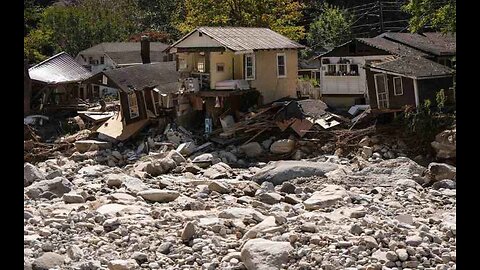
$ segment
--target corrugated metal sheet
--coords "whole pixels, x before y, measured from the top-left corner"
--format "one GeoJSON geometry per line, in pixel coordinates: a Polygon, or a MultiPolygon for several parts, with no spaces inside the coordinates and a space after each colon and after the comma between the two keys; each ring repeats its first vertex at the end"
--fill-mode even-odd
{"type": "Polygon", "coordinates": [[[269,49],[298,49],[305,48],[303,45],[291,40],[284,36],[275,32],[270,29],[266,28],[236,27],[200,27],[172,45],[173,48],[183,40],[183,39],[197,31],[209,36],[229,49],[233,51],[243,51],[269,49]]]}
{"type": "Polygon", "coordinates": [[[64,83],[77,82],[82,81],[92,76],[91,72],[86,69],[75,61],[71,56],[64,52],[62,52],[34,66],[29,69],[29,74],[32,80],[38,81],[50,84],[59,84],[64,83]]]}

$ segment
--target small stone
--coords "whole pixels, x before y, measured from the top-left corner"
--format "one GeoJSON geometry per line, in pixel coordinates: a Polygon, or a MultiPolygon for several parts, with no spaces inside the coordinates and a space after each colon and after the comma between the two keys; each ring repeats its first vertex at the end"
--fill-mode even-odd
{"type": "Polygon", "coordinates": [[[147,262],[148,260],[147,254],[140,252],[134,252],[131,257],[132,259],[136,260],[138,264],[141,264],[147,262]]]}
{"type": "Polygon", "coordinates": [[[280,191],[283,192],[291,194],[294,194],[295,192],[296,187],[292,184],[288,182],[283,182],[281,187],[280,191]]]}
{"type": "Polygon", "coordinates": [[[231,191],[228,185],[225,183],[217,181],[212,181],[208,186],[209,190],[218,192],[222,194],[226,194],[231,192],[231,191]]]}
{"type": "Polygon", "coordinates": [[[65,193],[62,197],[65,203],[84,203],[85,201],[84,197],[78,194],[74,193],[65,193]]]}
{"type": "Polygon", "coordinates": [[[278,140],[273,143],[270,147],[270,151],[275,154],[283,154],[290,153],[294,150],[295,146],[295,141],[290,139],[281,139],[283,140],[278,140]]]}
{"type": "Polygon", "coordinates": [[[396,253],[392,251],[388,251],[386,254],[386,258],[390,261],[394,262],[398,260],[398,256],[397,253],[396,253]]]}
{"type": "Polygon", "coordinates": [[[301,230],[305,232],[315,233],[317,230],[317,225],[316,227],[315,223],[307,222],[308,223],[303,223],[300,227],[301,230]]]}
{"type": "Polygon", "coordinates": [[[195,233],[195,225],[192,223],[194,222],[187,222],[187,223],[184,228],[181,235],[181,238],[183,242],[187,242],[191,240],[193,237],[195,233]]]}
{"type": "Polygon", "coordinates": [[[169,190],[151,189],[150,189],[142,191],[137,194],[148,201],[155,202],[165,203],[173,201],[179,197],[181,195],[177,191],[169,190]]]}
{"type": "Polygon", "coordinates": [[[61,255],[53,252],[47,252],[42,255],[33,261],[32,266],[32,270],[48,270],[52,268],[54,268],[58,266],[62,266],[64,264],[65,260],[64,256],[61,255]]]}
{"type": "Polygon", "coordinates": [[[258,196],[260,201],[269,204],[275,204],[280,202],[283,198],[280,194],[271,192],[266,192],[268,193],[263,193],[258,196]]]}
{"type": "Polygon", "coordinates": [[[137,262],[133,259],[128,259],[130,260],[113,260],[108,263],[108,269],[111,270],[134,270],[138,266],[137,262]]]}
{"type": "Polygon", "coordinates": [[[423,241],[421,236],[415,235],[416,236],[411,236],[406,238],[405,243],[410,246],[415,246],[413,247],[419,246],[423,241]]]}
{"type": "Polygon", "coordinates": [[[359,225],[358,224],[354,224],[350,227],[349,232],[355,235],[359,235],[364,232],[363,228],[359,225]]]}
{"type": "Polygon", "coordinates": [[[398,249],[395,251],[397,255],[399,260],[401,261],[405,261],[407,260],[409,256],[406,250],[407,249],[398,249]]]}

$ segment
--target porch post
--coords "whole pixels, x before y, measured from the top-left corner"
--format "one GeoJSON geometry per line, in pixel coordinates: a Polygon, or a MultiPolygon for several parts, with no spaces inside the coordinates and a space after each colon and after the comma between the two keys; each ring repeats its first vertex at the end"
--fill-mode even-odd
{"type": "Polygon", "coordinates": [[[416,107],[418,108],[420,103],[419,99],[418,90],[418,83],[417,79],[414,78],[413,80],[414,86],[415,102],[416,107]]]}

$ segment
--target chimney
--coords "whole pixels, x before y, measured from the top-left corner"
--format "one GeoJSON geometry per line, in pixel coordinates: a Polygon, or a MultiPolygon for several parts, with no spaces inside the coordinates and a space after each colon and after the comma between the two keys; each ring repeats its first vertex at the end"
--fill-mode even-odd
{"type": "Polygon", "coordinates": [[[149,37],[145,35],[144,35],[142,36],[141,37],[141,54],[142,62],[143,64],[147,64],[151,62],[150,59],[150,44],[149,37]]]}

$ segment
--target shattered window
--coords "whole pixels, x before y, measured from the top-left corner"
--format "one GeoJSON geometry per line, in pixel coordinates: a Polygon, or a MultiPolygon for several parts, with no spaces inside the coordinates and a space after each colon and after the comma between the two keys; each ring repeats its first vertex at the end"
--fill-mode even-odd
{"type": "Polygon", "coordinates": [[[128,102],[130,114],[130,118],[132,119],[138,117],[139,115],[139,110],[137,98],[135,93],[133,92],[129,94],[128,95],[128,102]]]}

